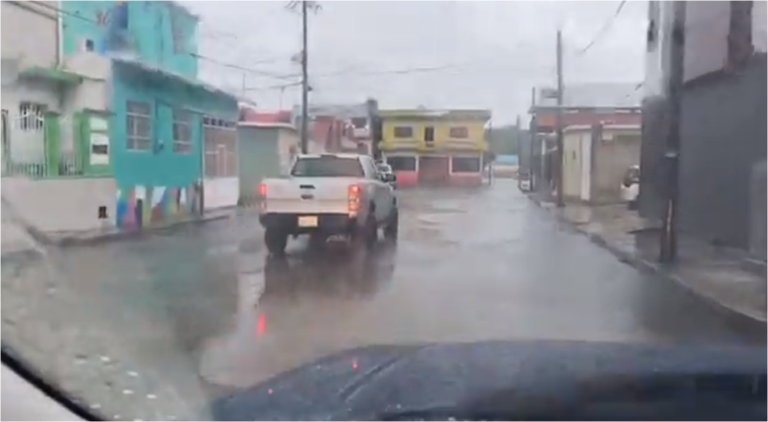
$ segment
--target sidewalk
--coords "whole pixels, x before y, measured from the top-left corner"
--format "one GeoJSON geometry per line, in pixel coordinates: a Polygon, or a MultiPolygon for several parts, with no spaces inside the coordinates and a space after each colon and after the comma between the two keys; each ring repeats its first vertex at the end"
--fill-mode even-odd
{"type": "Polygon", "coordinates": [[[660,274],[678,283],[702,298],[723,309],[762,323],[766,323],[766,278],[764,274],[745,265],[749,258],[746,252],[730,248],[714,246],[688,236],[679,236],[678,241],[678,263],[670,266],[658,264],[660,228],[639,217],[636,212],[627,210],[625,205],[590,206],[579,204],[569,204],[563,209],[557,209],[553,203],[538,201],[539,197],[531,196],[532,200],[544,208],[549,209],[562,220],[570,223],[580,232],[584,233],[595,243],[604,247],[623,261],[641,270],[660,274]]]}
{"type": "Polygon", "coordinates": [[[235,215],[238,211],[237,207],[229,207],[208,211],[202,216],[189,217],[155,225],[139,230],[120,230],[114,227],[102,230],[98,229],[85,231],[44,233],[32,227],[22,227],[17,223],[3,218],[2,255],[13,254],[23,254],[35,251],[35,243],[64,247],[94,245],[108,242],[141,237],[146,235],[171,231],[180,227],[192,224],[200,224],[229,218],[235,215]]]}

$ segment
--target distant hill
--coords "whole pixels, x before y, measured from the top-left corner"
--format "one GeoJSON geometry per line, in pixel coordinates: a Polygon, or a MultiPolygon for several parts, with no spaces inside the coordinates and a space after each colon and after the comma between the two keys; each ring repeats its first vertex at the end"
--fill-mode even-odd
{"type": "Polygon", "coordinates": [[[517,155],[518,153],[520,140],[524,139],[528,136],[528,132],[526,129],[522,129],[514,125],[504,125],[506,126],[494,127],[486,130],[485,134],[485,138],[489,145],[489,150],[497,155],[517,155]]]}

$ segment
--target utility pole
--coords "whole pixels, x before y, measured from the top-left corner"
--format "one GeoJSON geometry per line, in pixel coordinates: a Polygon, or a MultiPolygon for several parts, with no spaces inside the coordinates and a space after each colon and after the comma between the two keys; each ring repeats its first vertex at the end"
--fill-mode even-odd
{"type": "Polygon", "coordinates": [[[369,133],[371,140],[371,154],[377,161],[382,159],[382,156],[380,148],[380,142],[382,141],[381,122],[379,115],[379,110],[378,101],[372,97],[366,100],[366,105],[368,117],[369,133]]]}
{"type": "Polygon", "coordinates": [[[680,127],[684,70],[685,23],[686,7],[686,1],[674,1],[672,5],[673,15],[672,41],[670,49],[670,73],[667,79],[668,113],[667,126],[665,136],[665,144],[664,166],[666,179],[665,188],[665,209],[662,234],[660,238],[660,247],[659,262],[669,265],[677,260],[677,236],[679,192],[678,180],[679,176],[680,150],[680,127]]]}
{"type": "Polygon", "coordinates": [[[556,154],[557,164],[555,168],[556,185],[557,207],[564,207],[563,192],[563,181],[564,177],[563,166],[564,151],[563,128],[563,61],[562,38],[561,30],[558,28],[556,37],[557,71],[557,102],[556,125],[556,137],[557,149],[556,154]]]}
{"type": "Polygon", "coordinates": [[[535,108],[536,104],[536,89],[534,86],[531,90],[531,101],[530,110],[532,110],[532,117],[529,124],[529,128],[528,132],[530,148],[529,155],[528,173],[527,175],[529,182],[530,191],[533,192],[539,187],[537,185],[539,173],[539,164],[537,161],[536,148],[539,148],[536,135],[538,130],[536,120],[537,112],[535,108]]]}
{"type": "Polygon", "coordinates": [[[301,134],[301,151],[304,155],[308,153],[308,95],[309,91],[308,74],[308,19],[307,12],[308,0],[303,0],[301,3],[302,27],[302,59],[301,63],[302,69],[302,111],[301,134]]]}

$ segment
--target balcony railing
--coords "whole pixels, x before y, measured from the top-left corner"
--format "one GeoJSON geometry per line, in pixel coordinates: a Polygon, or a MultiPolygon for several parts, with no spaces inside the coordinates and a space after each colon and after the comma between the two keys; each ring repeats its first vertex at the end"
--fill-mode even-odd
{"type": "Polygon", "coordinates": [[[71,118],[62,118],[54,113],[48,113],[44,116],[36,115],[10,116],[4,113],[2,132],[2,176],[21,176],[35,179],[75,177],[94,175],[93,166],[102,163],[92,163],[94,159],[105,159],[102,155],[93,155],[76,141],[71,118]]]}

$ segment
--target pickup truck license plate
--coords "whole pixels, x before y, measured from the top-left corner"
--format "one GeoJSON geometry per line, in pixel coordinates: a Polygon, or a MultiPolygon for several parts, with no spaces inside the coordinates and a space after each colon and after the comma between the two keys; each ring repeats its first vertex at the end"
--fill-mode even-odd
{"type": "Polygon", "coordinates": [[[299,227],[317,227],[318,225],[318,217],[316,216],[299,216],[298,219],[298,223],[299,227]]]}

